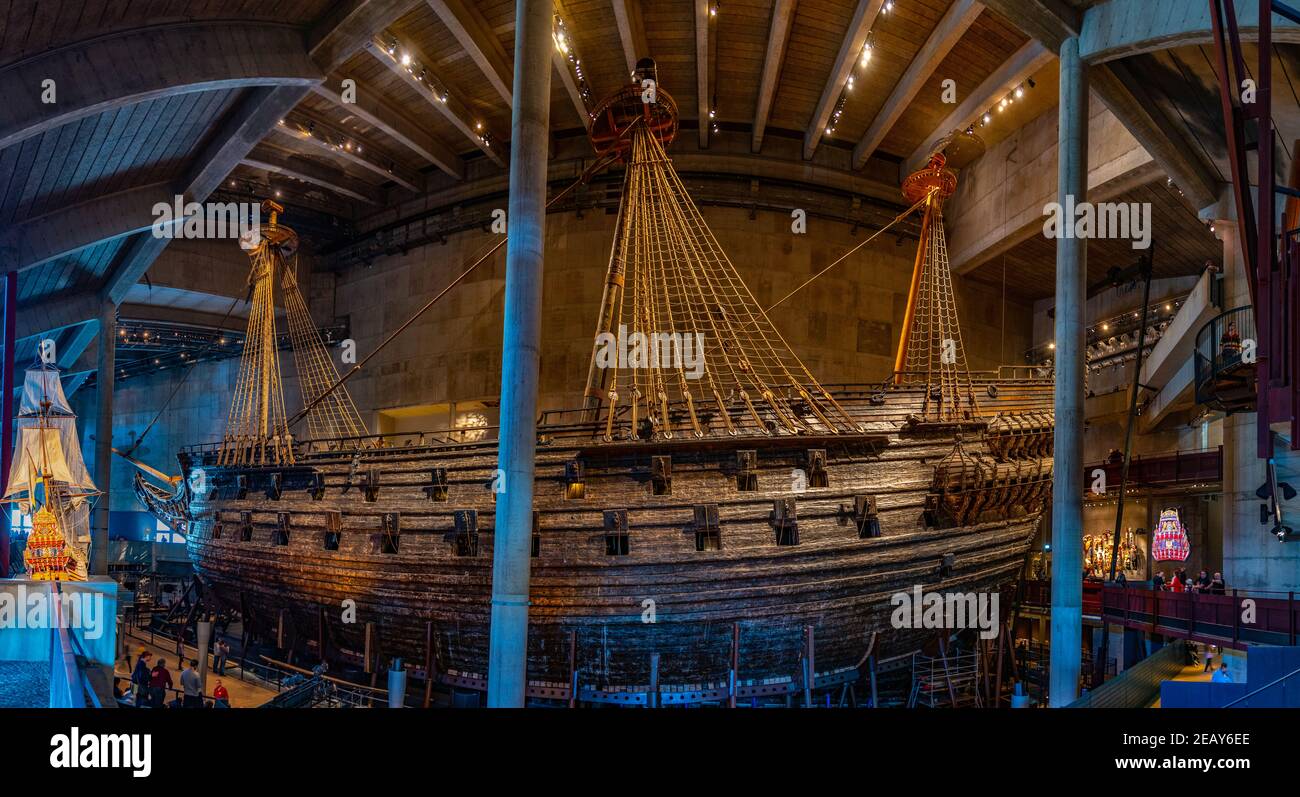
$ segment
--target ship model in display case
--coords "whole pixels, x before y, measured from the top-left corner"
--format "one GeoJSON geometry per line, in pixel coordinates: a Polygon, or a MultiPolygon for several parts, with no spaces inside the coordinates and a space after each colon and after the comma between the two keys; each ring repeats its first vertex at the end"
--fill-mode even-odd
{"type": "MultiPolygon", "coordinates": [[[[592,702],[637,702],[650,686],[683,702],[778,695],[811,686],[823,688],[857,679],[865,661],[907,657],[937,632],[890,626],[891,596],[917,587],[938,592],[994,591],[1016,578],[1050,493],[1053,421],[1051,373],[1010,366],[993,373],[968,370],[956,312],[940,209],[957,182],[940,153],[906,181],[903,193],[923,223],[895,374],[882,384],[832,387],[820,384],[786,343],[713,236],[665,153],[678,128],[673,99],[660,88],[650,103],[635,82],[603,102],[593,114],[592,140],[602,159],[624,163],[624,183],[583,407],[544,413],[538,429],[529,618],[529,696],[592,702]],[[612,355],[606,342],[624,337],[670,344],[656,352],[612,355]],[[701,346],[702,368],[683,364],[691,345],[701,346]]],[[[253,309],[224,439],[178,453],[185,479],[174,490],[137,478],[137,493],[154,513],[184,533],[205,597],[242,613],[246,631],[337,657],[374,651],[430,666],[438,682],[465,689],[485,689],[498,460],[493,432],[372,435],[365,428],[311,322],[295,280],[296,236],[272,214],[251,257],[253,309]],[[281,390],[272,293],[280,281],[305,407],[306,436],[292,437],[281,390]],[[356,623],[339,619],[345,601],[356,601],[356,623]]]]}
{"type": "Polygon", "coordinates": [[[59,370],[51,364],[39,363],[26,371],[15,423],[18,431],[15,452],[2,504],[30,516],[31,527],[22,553],[26,575],[35,580],[80,581],[87,579],[91,503],[101,493],[90,478],[82,458],[75,415],[68,403],[61,383],[59,370]]]}

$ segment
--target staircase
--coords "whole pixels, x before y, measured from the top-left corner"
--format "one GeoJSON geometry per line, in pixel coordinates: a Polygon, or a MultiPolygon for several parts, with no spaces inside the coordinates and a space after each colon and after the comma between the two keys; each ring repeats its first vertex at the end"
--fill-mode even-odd
{"type": "Polygon", "coordinates": [[[1197,333],[1195,351],[1195,375],[1194,380],[1197,403],[1228,414],[1256,410],[1258,393],[1256,353],[1256,330],[1251,306],[1244,306],[1227,311],[1209,320],[1197,333]]]}
{"type": "Polygon", "coordinates": [[[1300,647],[1278,647],[1262,646],[1249,648],[1247,652],[1247,666],[1248,680],[1244,683],[1227,683],[1168,681],[1161,684],[1161,708],[1300,708],[1300,647]]]}

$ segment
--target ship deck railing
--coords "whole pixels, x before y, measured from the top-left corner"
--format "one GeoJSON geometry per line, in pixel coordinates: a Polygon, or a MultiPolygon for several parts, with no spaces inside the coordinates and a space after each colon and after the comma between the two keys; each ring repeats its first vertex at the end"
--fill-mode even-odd
{"type": "MultiPolygon", "coordinates": [[[[466,428],[444,428],[418,432],[395,432],[316,439],[293,439],[294,459],[332,453],[400,451],[413,448],[472,449],[493,446],[499,435],[499,425],[485,425],[466,428]]],[[[878,404],[892,392],[924,390],[926,375],[909,372],[895,372],[903,381],[896,385],[892,377],[879,383],[829,383],[823,385],[852,418],[905,422],[908,412],[901,409],[894,418],[878,409],[878,404]]],[[[602,442],[607,428],[600,410],[585,408],[544,410],[539,417],[538,436],[543,445],[602,442]]],[[[977,388],[1007,382],[1018,382],[1039,392],[1053,383],[1051,373],[1040,366],[1002,366],[995,370],[970,372],[971,386],[977,388]]],[[[217,464],[221,452],[228,449],[229,442],[221,440],[184,446],[181,454],[204,464],[217,464]]],[[[752,437],[759,439],[796,435],[780,429],[770,433],[753,427],[745,408],[728,410],[739,431],[734,437],[752,437]]],[[[622,404],[615,412],[613,441],[631,440],[632,427],[630,406],[622,404]]],[[[686,403],[679,400],[670,404],[669,414],[678,429],[685,429],[690,421],[686,403]]],[[[731,439],[718,424],[709,423],[711,433],[706,438],[731,439]]],[[[814,432],[822,426],[815,418],[806,418],[814,432]]],[[[696,411],[711,417],[716,413],[702,409],[702,401],[696,411]]],[[[980,416],[991,417],[995,412],[981,407],[980,416]]],[[[828,435],[841,434],[843,430],[821,429],[828,435]]],[[[287,463],[262,462],[257,464],[275,466],[287,463]]],[[[680,439],[695,439],[687,433],[680,439]]]]}

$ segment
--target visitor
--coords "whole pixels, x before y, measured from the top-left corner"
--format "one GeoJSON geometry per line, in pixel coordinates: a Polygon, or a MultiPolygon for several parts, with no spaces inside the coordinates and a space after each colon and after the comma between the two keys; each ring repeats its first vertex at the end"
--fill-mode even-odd
{"type": "Polygon", "coordinates": [[[167,690],[173,688],[173,681],[167,666],[166,660],[161,658],[151,672],[149,684],[149,703],[151,708],[165,708],[167,690]]]}
{"type": "Polygon", "coordinates": [[[213,690],[214,708],[230,708],[229,697],[228,691],[219,678],[213,690]]]}
{"type": "Polygon", "coordinates": [[[1165,588],[1165,578],[1162,572],[1156,572],[1152,578],[1152,588],[1156,591],[1163,591],[1165,588]]]}
{"type": "Polygon", "coordinates": [[[214,673],[219,676],[224,676],[230,648],[223,638],[217,642],[214,658],[214,673]]]}
{"type": "Polygon", "coordinates": [[[1233,679],[1229,673],[1227,664],[1225,662],[1220,664],[1220,666],[1218,670],[1214,672],[1211,681],[1217,683],[1232,683],[1233,679]]]}
{"type": "Polygon", "coordinates": [[[1216,646],[1212,645],[1207,645],[1205,655],[1205,664],[1202,672],[1209,672],[1211,668],[1213,659],[1216,652],[1216,646]]]}
{"type": "Polygon", "coordinates": [[[1195,582],[1195,590],[1198,592],[1207,592],[1211,583],[1211,579],[1206,570],[1201,570],[1195,582]]]}
{"type": "Polygon", "coordinates": [[[1127,588],[1127,579],[1125,574],[1122,570],[1117,573],[1115,581],[1116,585],[1122,588],[1127,588]]]}
{"type": "Polygon", "coordinates": [[[1209,590],[1211,594],[1220,595],[1224,595],[1226,592],[1226,584],[1221,573],[1216,571],[1209,585],[1209,590]]]}
{"type": "Polygon", "coordinates": [[[148,650],[141,648],[131,676],[131,680],[133,687],[135,706],[142,707],[148,704],[148,691],[150,684],[150,669],[149,662],[153,655],[148,650]]]}
{"type": "Polygon", "coordinates": [[[1182,572],[1176,569],[1170,581],[1169,591],[1177,593],[1181,593],[1185,591],[1185,585],[1180,574],[1182,572]]]}
{"type": "Polygon", "coordinates": [[[192,659],[182,673],[180,678],[183,690],[182,708],[203,708],[202,684],[201,679],[197,671],[198,663],[197,659],[192,659]]]}

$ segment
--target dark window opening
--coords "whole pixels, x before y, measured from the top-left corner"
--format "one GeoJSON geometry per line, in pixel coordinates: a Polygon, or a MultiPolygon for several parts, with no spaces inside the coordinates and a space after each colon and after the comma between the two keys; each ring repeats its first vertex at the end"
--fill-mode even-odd
{"type": "Polygon", "coordinates": [[[335,531],[326,531],[324,534],[324,550],[331,551],[338,551],[340,546],[341,538],[341,532],[335,531]]]}
{"type": "Polygon", "coordinates": [[[791,524],[776,528],[776,545],[787,546],[799,545],[799,537],[797,525],[791,524]]]}
{"type": "Polygon", "coordinates": [[[274,531],[272,541],[274,545],[285,546],[289,544],[289,533],[287,529],[282,527],[277,527],[274,531]]]}
{"type": "Polygon", "coordinates": [[[531,551],[530,556],[533,558],[537,558],[540,556],[541,538],[540,534],[533,534],[531,538],[531,551]]]}
{"type": "Polygon", "coordinates": [[[629,554],[630,550],[630,536],[626,533],[613,533],[605,535],[606,556],[625,556],[629,554]]]}
{"type": "Polygon", "coordinates": [[[221,539],[223,531],[223,524],[220,522],[215,522],[212,528],[212,539],[221,539]]]}
{"type": "Polygon", "coordinates": [[[696,551],[717,551],[721,549],[721,541],[720,530],[716,529],[709,529],[705,530],[697,530],[695,536],[695,547],[696,551]]]}
{"type": "Polygon", "coordinates": [[[458,532],[455,538],[455,552],[457,557],[477,557],[478,553],[478,534],[470,532],[458,532]]]}

